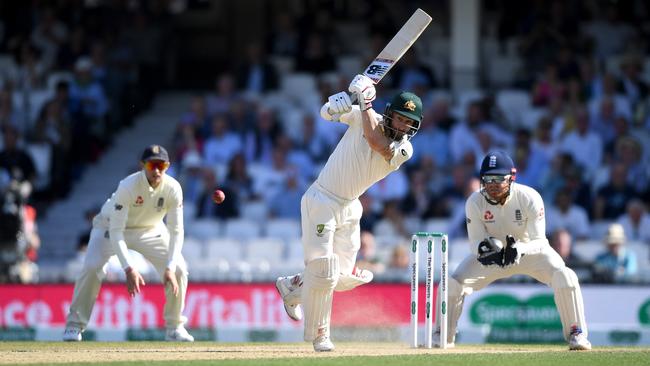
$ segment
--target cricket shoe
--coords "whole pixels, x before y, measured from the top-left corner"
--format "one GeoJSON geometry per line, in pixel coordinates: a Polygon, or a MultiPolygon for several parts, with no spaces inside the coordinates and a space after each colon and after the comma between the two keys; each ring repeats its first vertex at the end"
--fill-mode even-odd
{"type": "Polygon", "coordinates": [[[321,335],[314,339],[313,344],[314,350],[317,352],[329,352],[334,350],[335,348],[328,335],[321,335]]]}
{"type": "Polygon", "coordinates": [[[165,341],[180,342],[194,342],[194,337],[187,332],[183,325],[181,325],[174,329],[167,329],[165,336],[165,341]]]}
{"type": "Polygon", "coordinates": [[[303,312],[300,304],[301,296],[302,279],[299,274],[291,276],[279,277],[276,281],[276,288],[283,301],[285,310],[288,316],[297,322],[303,318],[303,312]]]}
{"type": "Polygon", "coordinates": [[[80,328],[76,327],[66,327],[63,334],[62,339],[63,341],[76,342],[82,341],[82,332],[83,332],[80,328]]]}
{"type": "Polygon", "coordinates": [[[591,350],[592,346],[590,342],[584,334],[580,328],[575,325],[571,326],[571,332],[569,342],[569,350],[591,350]]]}
{"type": "MultiPolygon", "coordinates": [[[[435,331],[434,332],[432,336],[432,343],[433,347],[437,348],[441,348],[440,341],[440,331],[439,329],[435,331]]],[[[447,342],[447,348],[454,348],[455,346],[455,342],[447,342]]]]}

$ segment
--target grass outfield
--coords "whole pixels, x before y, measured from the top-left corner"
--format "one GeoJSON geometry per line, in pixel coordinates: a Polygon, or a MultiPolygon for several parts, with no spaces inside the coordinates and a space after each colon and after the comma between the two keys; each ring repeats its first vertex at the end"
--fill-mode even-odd
{"type": "Polygon", "coordinates": [[[364,343],[342,342],[336,343],[336,351],[329,353],[314,353],[310,344],[302,343],[250,343],[246,344],[203,342],[186,344],[155,342],[91,342],[73,343],[51,342],[0,342],[0,364],[28,364],[123,365],[146,365],[155,364],[182,365],[203,365],[216,364],[229,366],[238,365],[270,365],[285,366],[352,365],[356,366],[399,365],[419,365],[437,362],[443,366],[464,365],[516,366],[539,365],[618,365],[650,365],[650,347],[596,347],[590,352],[568,352],[565,345],[461,345],[449,350],[431,349],[410,349],[406,344],[394,343],[364,343]]]}

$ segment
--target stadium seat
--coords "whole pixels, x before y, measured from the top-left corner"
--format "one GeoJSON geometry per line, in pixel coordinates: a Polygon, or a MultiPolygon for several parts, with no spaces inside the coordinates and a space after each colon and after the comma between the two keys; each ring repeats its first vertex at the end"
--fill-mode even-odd
{"type": "Polygon", "coordinates": [[[225,222],[224,229],[224,236],[228,238],[238,240],[244,242],[253,238],[260,237],[261,231],[261,223],[252,220],[244,219],[230,219],[225,222]]]}
{"type": "Polygon", "coordinates": [[[494,87],[508,87],[512,86],[522,65],[520,57],[514,56],[499,56],[488,61],[488,67],[487,78],[490,85],[494,87]]]}
{"type": "Polygon", "coordinates": [[[240,214],[241,218],[254,221],[261,222],[265,221],[268,216],[268,206],[265,202],[261,201],[249,201],[241,204],[240,209],[240,214]]]}
{"type": "Polygon", "coordinates": [[[267,221],[265,233],[266,233],[266,237],[272,238],[276,238],[280,239],[284,241],[284,243],[288,243],[293,240],[300,239],[301,235],[301,225],[298,220],[286,219],[271,219],[267,221]]]}
{"type": "Polygon", "coordinates": [[[26,146],[26,150],[33,160],[36,171],[36,178],[34,184],[34,188],[38,190],[44,189],[48,187],[50,183],[52,154],[52,145],[45,143],[28,143],[26,146]]]}
{"type": "Polygon", "coordinates": [[[188,223],[185,230],[189,236],[195,237],[198,239],[204,241],[221,236],[220,223],[214,219],[200,219],[188,223]]]}
{"type": "Polygon", "coordinates": [[[548,113],[548,110],[544,108],[531,108],[523,111],[521,115],[521,126],[528,129],[532,131],[537,128],[538,123],[540,119],[548,113]]]}
{"type": "Polygon", "coordinates": [[[204,258],[203,247],[202,242],[192,237],[185,237],[182,252],[183,256],[188,264],[198,263],[204,258]]]}
{"type": "Polygon", "coordinates": [[[255,238],[250,240],[246,246],[246,251],[245,260],[251,263],[259,263],[265,261],[272,265],[280,265],[285,257],[285,245],[282,240],[274,238],[255,238]]]}
{"type": "Polygon", "coordinates": [[[304,94],[313,92],[317,92],[316,82],[315,78],[312,74],[304,73],[293,73],[285,75],[282,79],[281,84],[281,91],[286,95],[296,100],[300,100],[304,94]]]}
{"type": "Polygon", "coordinates": [[[247,264],[243,260],[243,248],[242,243],[236,240],[218,238],[205,241],[205,257],[200,266],[205,278],[210,279],[237,280],[241,275],[242,268],[247,264]]]}
{"type": "Polygon", "coordinates": [[[591,226],[591,239],[598,241],[602,240],[605,236],[607,232],[608,228],[613,222],[606,220],[601,220],[597,221],[593,221],[590,226],[591,226]]]}
{"type": "Polygon", "coordinates": [[[604,252],[606,248],[602,241],[598,240],[588,240],[586,241],[576,241],[573,246],[573,251],[575,255],[581,259],[589,262],[593,262],[597,255],[604,252]]]}

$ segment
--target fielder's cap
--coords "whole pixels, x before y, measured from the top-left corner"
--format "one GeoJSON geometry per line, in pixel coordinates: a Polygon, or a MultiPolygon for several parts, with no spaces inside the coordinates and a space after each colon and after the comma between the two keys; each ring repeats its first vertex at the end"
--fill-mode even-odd
{"type": "Polygon", "coordinates": [[[485,157],[482,162],[480,170],[480,175],[507,175],[514,174],[516,170],[515,169],[513,161],[508,154],[502,151],[498,150],[489,152],[485,157]]]}
{"type": "Polygon", "coordinates": [[[624,229],[622,225],[617,223],[609,225],[605,238],[605,243],[611,245],[620,245],[624,244],[626,239],[624,229]]]}
{"type": "Polygon", "coordinates": [[[420,98],[413,93],[403,91],[398,94],[391,100],[390,109],[401,115],[414,120],[421,123],[422,115],[422,102],[420,98]]]}
{"type": "Polygon", "coordinates": [[[161,160],[169,163],[169,157],[167,152],[165,148],[159,145],[154,144],[149,146],[143,151],[141,159],[144,162],[151,160],[161,160]]]}

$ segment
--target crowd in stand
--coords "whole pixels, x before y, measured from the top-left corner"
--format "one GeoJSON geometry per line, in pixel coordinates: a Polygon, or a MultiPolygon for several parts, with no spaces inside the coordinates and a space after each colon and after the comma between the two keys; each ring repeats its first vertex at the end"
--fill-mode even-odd
{"type": "Polygon", "coordinates": [[[110,145],[115,132],[131,124],[136,114],[147,109],[159,84],[153,70],[159,69],[163,33],[162,8],[151,4],[146,13],[135,7],[117,3],[98,6],[85,6],[78,2],[35,3],[5,2],[0,5],[0,189],[2,193],[2,253],[0,281],[17,281],[30,282],[37,275],[35,263],[39,241],[35,215],[44,213],[52,201],[65,198],[88,164],[93,164],[110,145]]]}
{"type": "MultiPolygon", "coordinates": [[[[517,181],[539,190],[546,204],[548,237],[559,241],[604,240],[604,233],[595,229],[601,224],[620,223],[626,240],[650,244],[650,104],[647,73],[649,47],[647,34],[650,11],[642,1],[596,5],[589,2],[536,1],[498,8],[499,1],[485,1],[482,13],[503,48],[514,41],[522,65],[512,84],[496,88],[484,84],[483,92],[471,98],[449,92],[449,75],[439,75],[425,59],[428,54],[413,50],[394,68],[381,86],[383,98],[392,90],[411,89],[423,97],[426,117],[413,141],[415,153],[407,165],[373,186],[361,199],[364,206],[363,231],[376,234],[379,225],[404,238],[412,232],[407,220],[447,219],[451,238],[464,238],[464,199],[478,187],[477,168],[486,152],[496,147],[510,152],[518,169],[517,181]],[[530,124],[510,117],[499,105],[497,96],[504,89],[526,90],[530,105],[542,113],[530,124]]],[[[346,127],[321,120],[317,112],[327,96],[344,89],[351,76],[336,71],[344,40],[335,40],[337,22],[349,20],[318,2],[304,2],[304,14],[283,12],[268,31],[268,37],[249,44],[246,59],[229,69],[217,70],[213,90],[196,95],[179,121],[169,149],[174,159],[170,173],[182,182],[187,206],[193,209],[192,219],[227,219],[241,217],[244,205],[261,202],[269,209],[268,217],[300,219],[300,197],[334,148],[346,127]],[[291,90],[300,102],[291,101],[280,81],[297,73],[307,73],[315,82],[315,99],[304,90],[291,90]],[[213,205],[210,194],[216,186],[225,191],[227,199],[223,205],[213,205]],[[289,61],[287,65],[272,60],[289,61]]],[[[152,5],[147,13],[120,6],[103,6],[102,11],[75,6],[65,9],[38,7],[13,19],[2,18],[0,52],[13,57],[15,68],[3,70],[0,94],[0,123],[4,142],[0,147],[0,171],[9,181],[28,182],[35,189],[21,199],[30,204],[65,197],[72,181],[109,146],[113,132],[130,123],[135,113],[147,106],[159,84],[160,54],[165,32],[164,11],[152,5]],[[51,164],[44,183],[38,183],[40,164],[32,159],[45,144],[51,164]],[[37,111],[24,102],[41,89],[51,93],[37,111]]],[[[367,58],[392,35],[388,30],[389,9],[376,8],[368,19],[367,58]]],[[[404,249],[397,245],[390,260],[397,266],[405,265],[404,249]]],[[[375,109],[382,112],[385,101],[376,100],[375,109]]]]}

